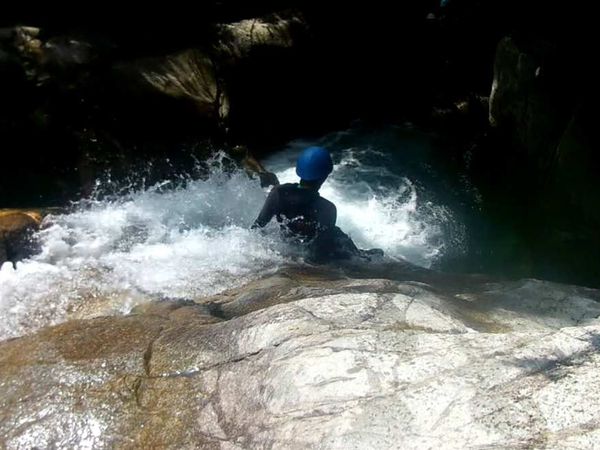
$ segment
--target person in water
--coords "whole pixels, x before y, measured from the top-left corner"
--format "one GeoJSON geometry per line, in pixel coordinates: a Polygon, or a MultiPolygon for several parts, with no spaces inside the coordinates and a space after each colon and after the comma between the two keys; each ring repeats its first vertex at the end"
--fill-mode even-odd
{"type": "Polygon", "coordinates": [[[309,253],[309,259],[315,262],[324,262],[337,259],[347,259],[357,255],[370,260],[370,256],[383,254],[382,250],[376,249],[365,251],[359,250],[350,238],[341,229],[336,226],[337,210],[334,204],[321,196],[318,191],[333,169],[333,163],[329,152],[321,147],[310,147],[303,151],[297,161],[296,172],[300,179],[300,183],[288,183],[274,187],[269,194],[261,211],[252,228],[262,228],[271,221],[274,216],[281,225],[283,234],[294,241],[307,245],[309,253]]]}

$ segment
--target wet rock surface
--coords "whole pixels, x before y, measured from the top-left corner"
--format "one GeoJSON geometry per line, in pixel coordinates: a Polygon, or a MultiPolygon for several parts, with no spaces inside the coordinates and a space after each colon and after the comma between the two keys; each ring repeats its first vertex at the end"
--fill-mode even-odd
{"type": "Polygon", "coordinates": [[[165,301],[138,306],[131,315],[70,322],[0,344],[0,442],[3,447],[139,448],[143,447],[194,448],[473,448],[483,447],[593,448],[598,437],[600,392],[597,383],[600,341],[600,294],[594,290],[531,280],[508,282],[483,281],[441,291],[442,284],[367,278],[348,278],[335,271],[308,269],[300,271],[287,270],[218,296],[185,302],[165,301]],[[216,305],[227,320],[214,317],[216,305]]]}
{"type": "Polygon", "coordinates": [[[42,214],[38,211],[16,210],[0,210],[0,268],[4,262],[9,261],[14,263],[34,253],[36,249],[36,245],[33,238],[34,233],[38,230],[42,219],[42,214]]]}

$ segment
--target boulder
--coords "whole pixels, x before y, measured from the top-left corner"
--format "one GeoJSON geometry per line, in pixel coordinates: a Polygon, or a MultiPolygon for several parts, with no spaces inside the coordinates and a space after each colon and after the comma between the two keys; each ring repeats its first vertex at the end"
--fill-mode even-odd
{"type": "Polygon", "coordinates": [[[564,65],[569,64],[569,60],[562,56],[555,44],[540,40],[505,37],[498,44],[494,66],[494,78],[490,95],[489,120],[491,125],[499,129],[512,140],[513,148],[506,149],[507,154],[514,152],[523,154],[522,164],[537,170],[539,179],[548,174],[554,162],[555,149],[568,123],[576,103],[577,81],[574,75],[564,65]]]}
{"type": "Polygon", "coordinates": [[[38,230],[42,219],[42,214],[38,211],[0,210],[0,267],[5,261],[10,261],[14,264],[18,261],[31,255],[36,251],[37,247],[33,238],[34,232],[38,230]]]}
{"type": "Polygon", "coordinates": [[[210,303],[208,307],[187,302],[150,304],[136,308],[133,315],[68,322],[31,335],[0,343],[0,447],[11,449],[31,447],[108,448],[382,448],[594,448],[600,436],[600,390],[596,379],[600,361],[600,291],[533,280],[471,283],[453,292],[421,282],[348,278],[337,272],[314,270],[278,274],[218,298],[197,300],[210,303]],[[246,308],[230,308],[225,321],[208,314],[219,301],[224,309],[231,301],[246,308]]]}

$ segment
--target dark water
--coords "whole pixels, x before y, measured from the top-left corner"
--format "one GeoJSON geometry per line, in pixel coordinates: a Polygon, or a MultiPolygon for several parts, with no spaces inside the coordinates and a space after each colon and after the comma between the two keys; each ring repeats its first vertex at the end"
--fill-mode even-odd
{"type": "MultiPolygon", "coordinates": [[[[410,190],[404,189],[408,183],[418,196],[416,215],[420,225],[437,227],[436,232],[428,234],[429,245],[438,249],[437,256],[430,260],[429,267],[450,272],[476,272],[511,278],[531,277],[595,287],[600,285],[598,265],[595,255],[596,242],[574,217],[553,204],[559,215],[550,215],[545,205],[539,205],[536,195],[528,191],[527,183],[516,184],[506,179],[488,179],[484,176],[473,177],[472,162],[473,156],[468,149],[458,148],[453,141],[440,134],[420,130],[409,124],[395,126],[375,127],[360,127],[331,134],[317,140],[293,142],[287,152],[288,161],[282,161],[276,155],[265,162],[277,171],[294,163],[289,159],[290,149],[299,152],[304,145],[319,144],[331,150],[335,161],[343,167],[333,175],[336,190],[349,190],[348,197],[356,196],[362,182],[369,185],[369,195],[381,198],[391,197],[394,189],[409,194],[410,190]],[[349,153],[353,162],[348,164],[349,153]]],[[[362,219],[367,227],[371,220],[366,214],[362,219]]],[[[359,229],[361,224],[355,221],[350,228],[359,229]]],[[[364,190],[357,195],[365,195],[364,190]]]]}

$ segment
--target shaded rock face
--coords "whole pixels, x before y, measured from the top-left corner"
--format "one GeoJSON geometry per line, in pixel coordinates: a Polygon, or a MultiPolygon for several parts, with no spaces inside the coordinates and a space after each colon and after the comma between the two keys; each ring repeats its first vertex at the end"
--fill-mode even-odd
{"type": "MultiPolygon", "coordinates": [[[[563,42],[518,34],[500,40],[496,52],[493,81],[490,95],[489,116],[490,124],[511,139],[512,148],[506,148],[506,154],[521,153],[521,161],[525,168],[535,170],[533,178],[537,180],[550,177],[565,156],[565,142],[562,152],[559,148],[563,139],[573,139],[575,120],[577,128],[576,132],[580,147],[589,146],[593,133],[589,127],[593,106],[596,102],[597,96],[591,88],[592,84],[589,63],[581,54],[587,47],[587,42],[563,42]]],[[[585,148],[569,148],[570,157],[589,158],[585,148]]]]}
{"type": "Polygon", "coordinates": [[[218,39],[214,46],[214,50],[221,58],[226,59],[231,63],[242,58],[249,57],[257,48],[274,47],[290,48],[294,46],[298,38],[306,34],[306,23],[300,13],[287,12],[287,13],[274,14],[261,18],[252,18],[229,24],[224,24],[217,27],[218,39]]]}
{"type": "MultiPolygon", "coordinates": [[[[244,126],[250,127],[258,121],[264,120],[282,113],[267,102],[272,97],[283,94],[287,91],[272,92],[260,80],[271,73],[285,74],[285,66],[279,62],[280,58],[289,59],[294,54],[293,50],[307,33],[307,26],[300,14],[293,11],[231,23],[215,25],[212,38],[199,48],[194,48],[163,56],[132,61],[116,66],[116,79],[123,75],[129,86],[124,95],[134,94],[132,100],[143,102],[145,96],[160,94],[173,99],[181,100],[195,106],[193,110],[180,110],[181,120],[194,122],[187,132],[198,133],[203,130],[206,134],[216,136],[231,133],[237,135],[244,126]],[[233,107],[235,120],[231,120],[230,111],[233,107]],[[254,71],[255,76],[250,79],[250,71],[254,71]],[[256,97],[251,96],[250,92],[256,92],[256,97]],[[251,125],[243,125],[249,121],[251,125]]],[[[160,118],[159,123],[169,121],[168,116],[176,111],[161,111],[151,111],[160,118]]]]}
{"type": "Polygon", "coordinates": [[[198,299],[209,306],[165,302],[138,307],[131,316],[71,322],[0,344],[0,443],[5,448],[41,447],[104,448],[118,447],[213,448],[478,448],[483,447],[592,448],[599,437],[598,390],[596,372],[599,365],[600,332],[598,291],[530,280],[506,283],[481,283],[446,293],[424,283],[371,279],[352,279],[326,272],[287,272],[254,283],[248,290],[226,293],[219,299],[198,299]],[[238,308],[244,294],[271,299],[254,312],[238,308]],[[231,320],[222,321],[208,314],[217,302],[230,305],[231,320]]]}
{"type": "Polygon", "coordinates": [[[600,161],[595,150],[599,144],[594,129],[597,95],[593,87],[589,61],[585,54],[590,43],[578,31],[571,40],[546,40],[539,37],[518,35],[503,38],[498,45],[494,69],[494,78],[490,98],[489,120],[492,126],[494,143],[476,156],[481,160],[490,159],[479,167],[493,176],[478,184],[488,191],[485,196],[488,204],[504,202],[506,206],[504,216],[515,217],[515,227],[521,231],[530,249],[537,276],[586,284],[595,284],[600,272],[594,259],[600,245],[595,231],[600,223],[600,216],[595,205],[600,190],[600,185],[596,175],[600,169],[600,161]]]}
{"type": "Polygon", "coordinates": [[[565,128],[556,149],[556,166],[553,174],[559,189],[563,190],[567,198],[567,202],[582,211],[581,215],[584,220],[596,224],[600,224],[600,212],[596,206],[600,191],[600,183],[598,183],[598,173],[600,169],[600,158],[596,150],[600,144],[598,135],[595,131],[597,125],[596,112],[596,105],[593,96],[580,103],[573,113],[568,124],[565,128]]]}
{"type": "MultiPolygon", "coordinates": [[[[194,158],[202,160],[216,148],[226,150],[250,134],[257,124],[279,117],[278,107],[285,105],[280,95],[290,89],[269,90],[270,81],[260,82],[265,75],[288,73],[285,83],[292,82],[293,72],[285,70],[295,48],[307,33],[306,24],[298,13],[289,12],[227,23],[202,23],[195,39],[164,46],[132,48],[107,36],[111,34],[75,33],[56,34],[53,30],[24,27],[2,29],[0,35],[0,88],[4,98],[0,122],[5,147],[12,151],[3,158],[3,164],[16,168],[0,178],[0,205],[18,206],[24,203],[53,204],[91,193],[95,181],[108,169],[114,169],[116,178],[128,176],[127,171],[147,170],[148,160],[169,158],[178,170],[189,170],[194,158]],[[277,106],[272,99],[281,99],[277,106]]],[[[160,172],[145,178],[151,180],[166,176],[160,172]]]]}
{"type": "MultiPolygon", "coordinates": [[[[202,120],[211,122],[214,128],[224,124],[229,112],[229,102],[219,83],[214,64],[210,57],[198,50],[189,50],[159,58],[137,61],[117,70],[124,72],[131,78],[131,87],[134,91],[141,90],[140,95],[155,95],[160,94],[172,98],[186,101],[195,108],[199,127],[202,120]]],[[[159,115],[168,114],[168,111],[161,111],[159,115]]]]}
{"type": "MultiPolygon", "coordinates": [[[[514,28],[551,36],[556,41],[577,42],[588,24],[573,32],[569,25],[573,18],[581,21],[585,9],[576,5],[560,6],[534,2],[464,0],[437,2],[408,1],[402,4],[336,5],[291,0],[280,2],[205,1],[193,15],[177,8],[132,13],[89,6],[70,17],[49,7],[19,8],[1,18],[0,36],[0,89],[4,103],[0,121],[7,148],[14,147],[17,172],[13,179],[0,180],[0,196],[7,206],[17,195],[38,200],[41,192],[16,190],[11,181],[35,178],[47,204],[77,196],[80,185],[86,194],[90,183],[101,170],[93,171],[97,165],[119,167],[137,154],[143,161],[147,154],[164,155],[201,137],[254,144],[258,147],[279,145],[290,138],[345,127],[353,118],[415,120],[429,114],[432,104],[446,108],[472,94],[487,94],[491,80],[494,48],[500,38],[514,28]],[[144,71],[126,70],[129,79],[119,69],[138,65],[144,71]],[[268,14],[293,8],[302,14],[268,14]],[[15,149],[29,149],[28,159],[16,154],[15,149]],[[36,27],[14,27],[18,24],[32,24],[36,27]]],[[[528,138],[541,140],[533,129],[528,138]]]]}
{"type": "Polygon", "coordinates": [[[489,90],[495,44],[509,29],[553,22],[539,16],[547,12],[562,17],[562,8],[516,2],[467,0],[447,2],[406,2],[401,5],[328,5],[299,1],[270,2],[207,1],[198,6],[199,12],[189,15],[180,10],[145,11],[150,17],[90,7],[75,20],[62,13],[23,10],[3,16],[2,26],[12,27],[0,30],[0,74],[4,108],[0,120],[7,148],[29,148],[28,159],[15,151],[17,173],[0,181],[0,196],[5,205],[19,206],[18,196],[38,200],[41,194],[46,205],[89,194],[91,185],[105,167],[121,167],[156,155],[173,157],[178,149],[205,138],[247,144],[264,151],[297,136],[316,135],[332,129],[345,127],[355,118],[417,120],[430,114],[432,104],[447,108],[473,94],[480,96],[489,90]],[[36,188],[16,190],[12,181],[37,179],[36,188]],[[13,27],[22,22],[40,27],[13,27]]]}
{"type": "Polygon", "coordinates": [[[516,145],[527,152],[533,166],[540,172],[548,172],[553,161],[553,150],[556,146],[563,131],[566,127],[575,104],[573,79],[559,79],[565,72],[565,68],[555,67],[561,62],[552,60],[557,58],[557,49],[550,44],[540,41],[527,44],[519,43],[516,39],[507,37],[501,40],[497,48],[493,83],[490,98],[490,122],[493,126],[501,128],[507,133],[513,136],[516,145]],[[557,89],[560,84],[564,89],[557,89]]]}

